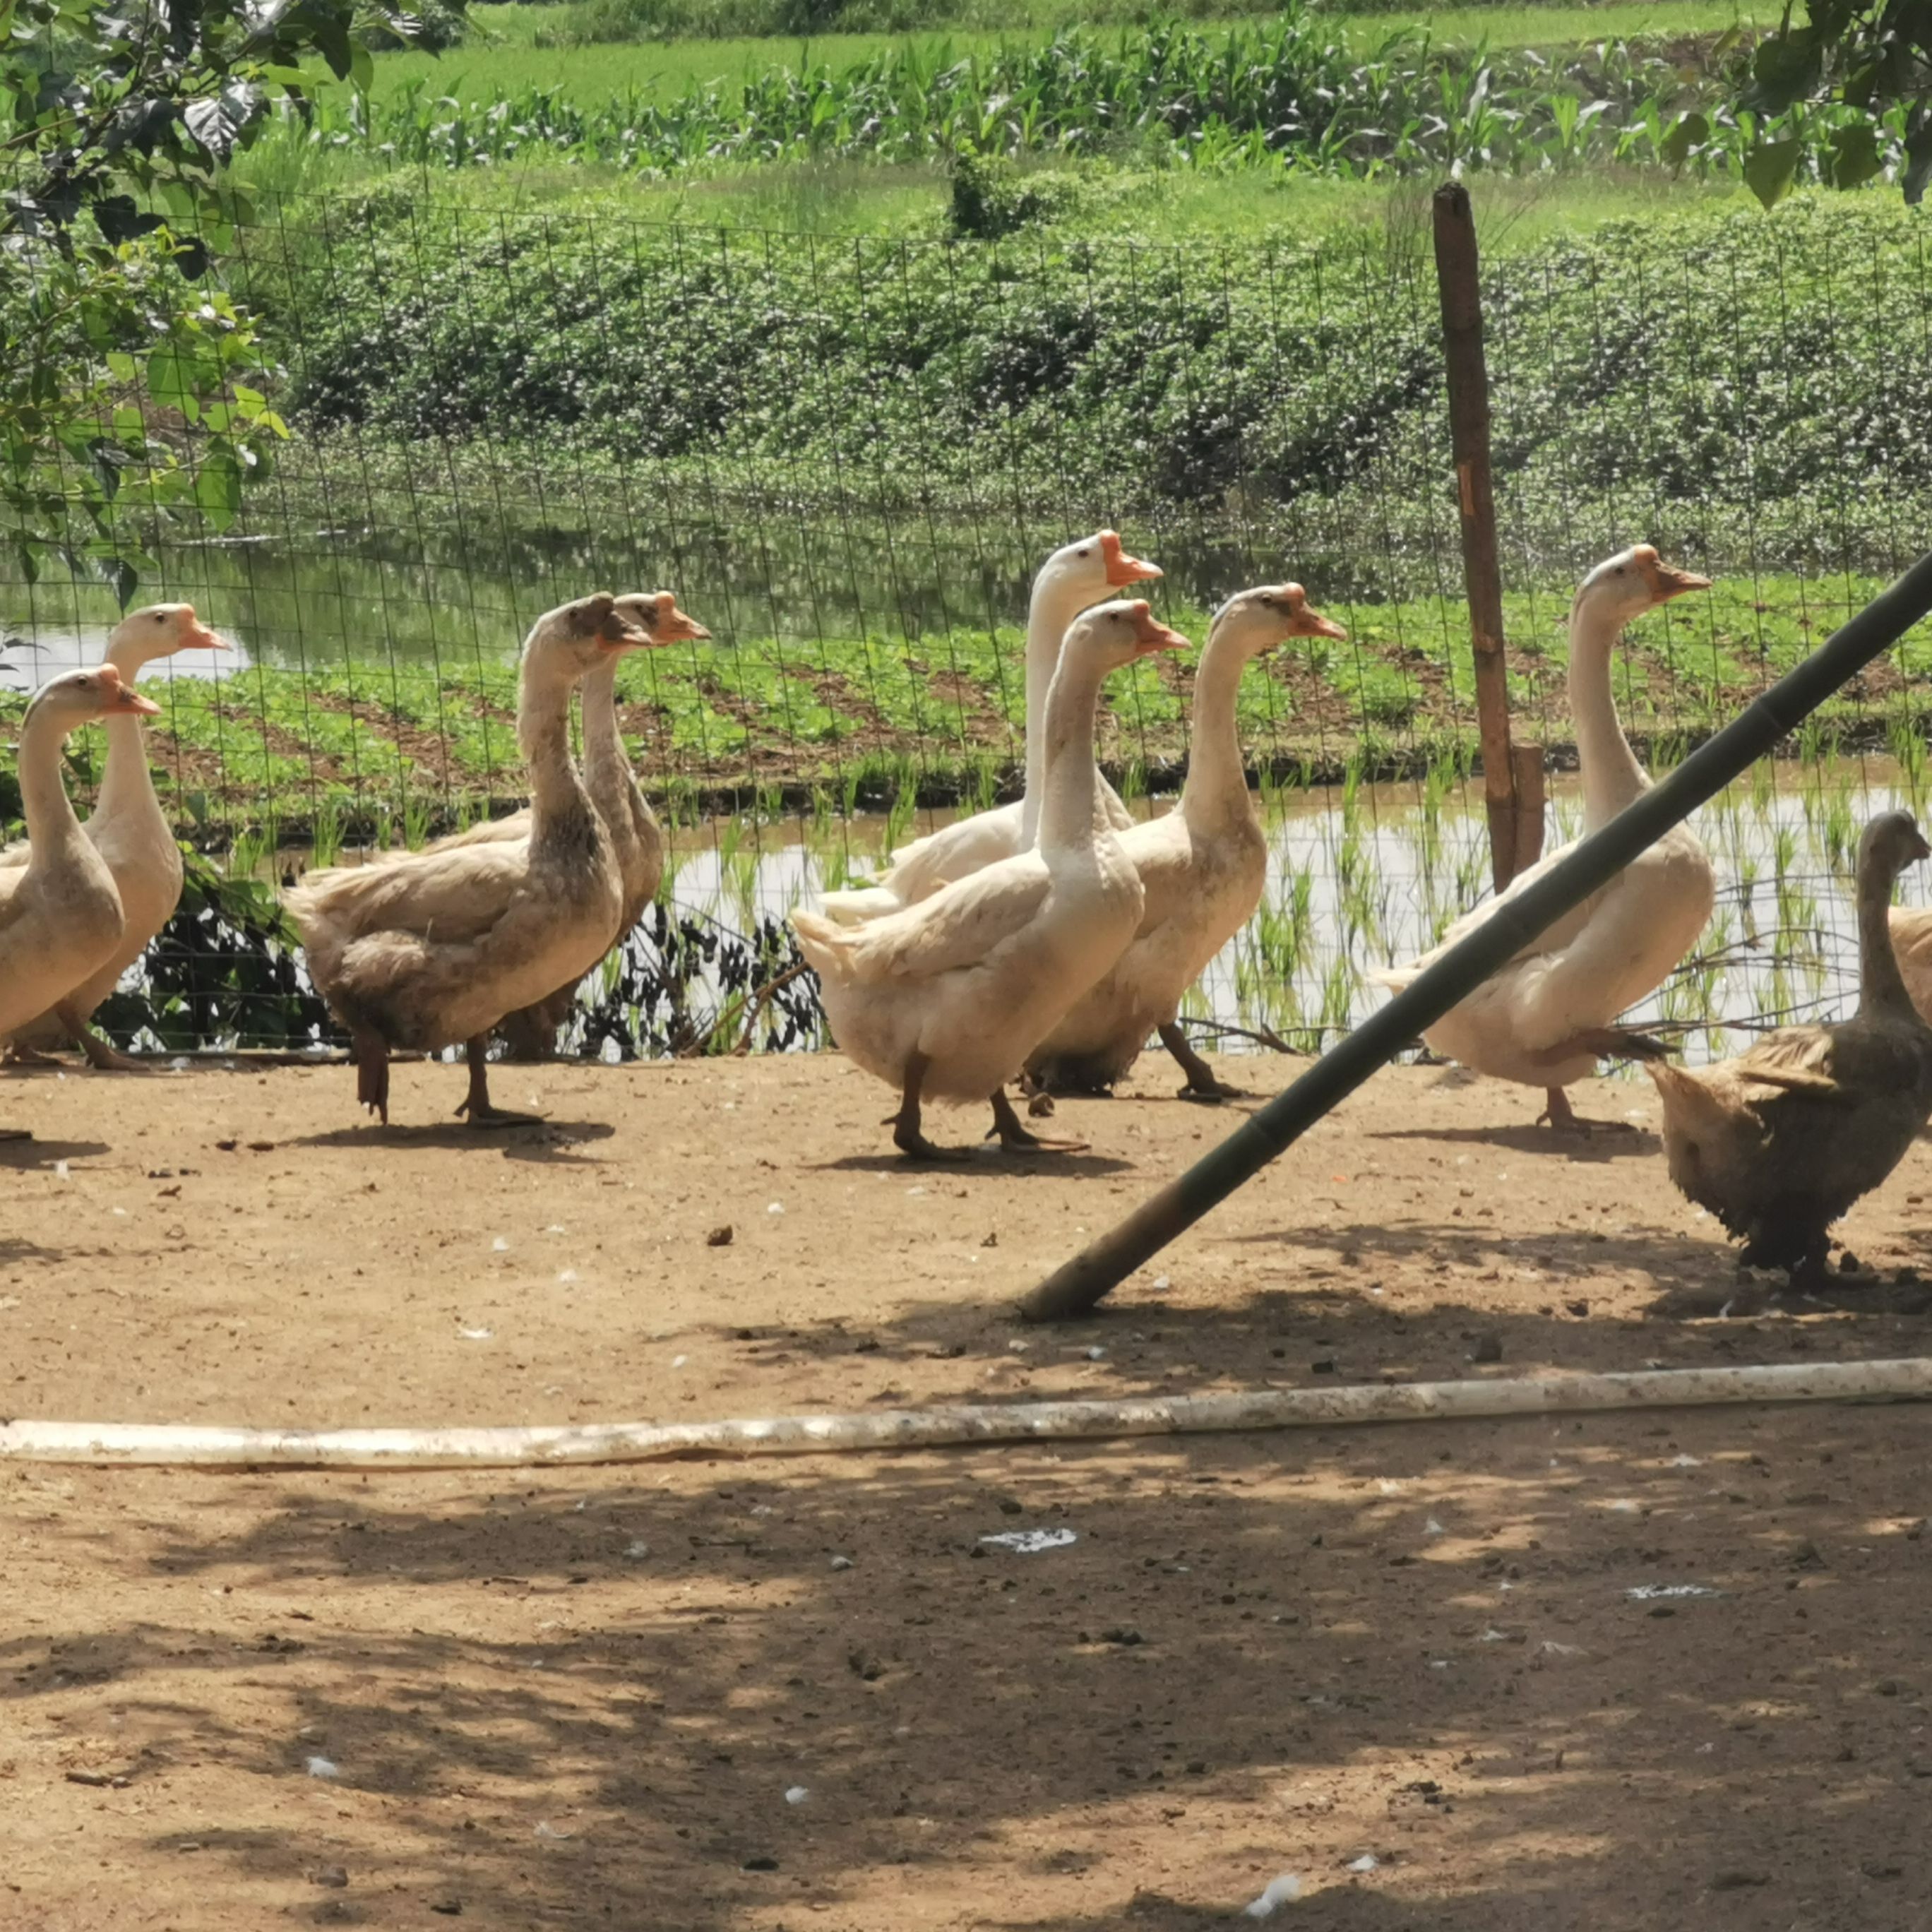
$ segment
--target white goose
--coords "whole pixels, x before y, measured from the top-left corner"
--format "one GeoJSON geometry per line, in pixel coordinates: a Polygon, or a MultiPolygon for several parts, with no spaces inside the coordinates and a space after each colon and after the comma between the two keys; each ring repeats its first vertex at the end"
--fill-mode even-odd
{"type": "Polygon", "coordinates": [[[1141,880],[1146,901],[1138,933],[1106,975],[1064,1017],[1028,1062],[1028,1075],[1047,1090],[1108,1091],[1136,1060],[1153,1030],[1186,1075],[1184,1097],[1216,1100],[1232,1094],[1188,1042],[1178,1025],[1179,1002],[1206,968],[1254,913],[1265,884],[1268,846],[1245,778],[1236,705],[1242,672],[1258,654],[1293,637],[1346,638],[1343,628],[1308,606],[1302,586],[1291,583],[1246,590],[1228,599],[1216,614],[1196,670],[1187,775],[1178,809],[1123,832],[1120,842],[1141,880]]]}
{"type": "Polygon", "coordinates": [[[27,862],[0,871],[0,1033],[10,1033],[47,1011],[109,959],[121,940],[124,919],[112,868],[83,832],[62,785],[61,748],[72,730],[99,718],[156,714],[160,708],[124,684],[116,666],[106,664],[62,674],[44,684],[30,704],[20,728],[17,770],[28,835],[27,862]]]}
{"type": "MultiPolygon", "coordinates": [[[[1656,1043],[1612,1024],[1618,1015],[1654,992],[1698,941],[1714,904],[1714,877],[1709,858],[1688,825],[1677,825],[1600,890],[1558,921],[1424,1034],[1430,1047],[1478,1072],[1545,1090],[1546,1118],[1555,1127],[1582,1127],[1562,1089],[1590,1073],[1604,1054],[1655,1054],[1656,1043]]],[[[1709,588],[1709,579],[1663,564],[1653,547],[1641,544],[1600,564],[1582,583],[1570,611],[1568,686],[1583,789],[1585,835],[1598,831],[1651,785],[1618,723],[1612,693],[1611,659],[1622,628],[1646,610],[1689,592],[1709,588]]],[[[1454,922],[1437,946],[1410,964],[1375,974],[1376,982],[1397,991],[1562,858],[1564,848],[1518,876],[1504,892],[1454,922]]]]}
{"type": "MultiPolygon", "coordinates": [[[[178,905],[184,877],[181,850],[154,790],[140,711],[118,708],[106,714],[106,759],[99,793],[83,831],[112,873],[124,916],[121,939],[111,956],[46,1010],[32,1018],[11,1034],[9,1058],[27,1064],[41,1060],[48,1048],[76,1043],[97,1070],[137,1070],[140,1064],[116,1051],[86,1024],[102,1000],[113,992],[125,969],[140,958],[178,905]]],[[[124,618],[110,634],[104,662],[114,666],[123,685],[131,687],[147,664],[189,649],[226,650],[225,642],[199,620],[191,604],[148,606],[124,618]]],[[[28,844],[21,842],[0,851],[0,868],[20,868],[28,863],[28,844]]]]}
{"type": "Polygon", "coordinates": [[[991,1101],[996,1131],[1006,1149],[1027,1151],[1043,1145],[1020,1124],[1003,1090],[1036,1046],[1131,940],[1144,904],[1141,886],[1096,797],[1094,740],[1095,706],[1103,676],[1143,656],[1185,643],[1138,602],[1106,604],[1077,619],[1066,634],[1039,739],[1044,773],[1038,843],[982,868],[901,912],[848,928],[808,911],[793,916],[802,951],[820,976],[824,1006],[837,1042],[860,1065],[900,1091],[893,1140],[908,1156],[947,1158],[921,1131],[923,1100],[991,1101]]]}
{"type": "MultiPolygon", "coordinates": [[[[1103,530],[1064,547],[1048,557],[1035,578],[1030,601],[1025,657],[1027,722],[1024,794],[1020,801],[971,815],[909,844],[894,855],[886,871],[868,885],[825,894],[817,909],[824,916],[844,926],[892,914],[989,864],[1028,850],[1037,836],[1044,784],[1043,725],[1047,698],[1067,628],[1078,614],[1114,591],[1162,576],[1157,566],[1126,554],[1115,532],[1103,530]]],[[[1134,821],[1097,770],[1095,778],[1113,828],[1122,831],[1134,821]]]]}

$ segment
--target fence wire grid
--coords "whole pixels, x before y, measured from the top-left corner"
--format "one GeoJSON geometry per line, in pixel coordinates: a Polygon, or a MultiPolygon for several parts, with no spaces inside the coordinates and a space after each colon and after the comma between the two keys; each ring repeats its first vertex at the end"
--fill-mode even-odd
{"type": "MultiPolygon", "coordinates": [[[[260,325],[290,443],[226,529],[172,513],[140,526],[150,562],[134,602],[187,598],[239,649],[151,668],[155,782],[182,838],[206,854],[178,917],[104,1016],[136,1045],[295,1044],[330,1037],[326,1017],[272,929],[272,884],[358,848],[411,843],[522,801],[514,723],[516,648],[536,615],[588,590],[670,587],[715,635],[626,662],[620,720],[671,844],[660,906],[587,986],[570,1044],[606,1056],[819,1040],[808,985],[751,997],[792,962],[783,915],[942,814],[1015,795],[1022,765],[1024,618],[1032,571],[1060,542],[1105,525],[1161,565],[1160,614],[1198,640],[1218,599],[1245,584],[1297,578],[1350,637],[1284,646],[1249,671],[1240,723],[1275,849],[1262,911],[1206,977],[1191,1016],[1205,1033],[1315,1045],[1373,1004],[1366,973],[1430,942],[1486,888],[1481,804],[1468,788],[1476,732],[1432,266],[1420,221],[1258,244],[1152,248],[1045,232],[990,242],[819,236],[442,208],[394,183],[358,197],[262,202],[233,229],[222,285],[260,325]]],[[[1669,763],[1787,668],[1923,547],[1932,502],[1932,272],[1924,218],[1874,198],[1658,231],[1642,222],[1487,254],[1484,277],[1515,734],[1573,766],[1563,626],[1575,581],[1605,554],[1646,539],[1718,581],[1634,627],[1618,659],[1618,706],[1652,765],[1669,763]]],[[[1724,886],[1707,945],[1655,1005],[1698,1054],[1728,1049],[1714,1023],[1834,1010],[1855,980],[1845,869],[1858,821],[1884,802],[1922,800],[1930,636],[1922,628],[1820,715],[1779,768],[1756,773],[1703,817],[1724,886]]],[[[76,570],[26,572],[10,551],[0,593],[6,716],[48,674],[95,658],[120,610],[114,589],[76,570]]],[[[1172,789],[1185,768],[1192,656],[1137,664],[1108,689],[1102,761],[1130,800],[1172,789]]],[[[91,795],[103,748],[82,736],[70,758],[76,799],[91,795]]],[[[1575,824],[1574,794],[1556,778],[1553,836],[1575,824]]]]}

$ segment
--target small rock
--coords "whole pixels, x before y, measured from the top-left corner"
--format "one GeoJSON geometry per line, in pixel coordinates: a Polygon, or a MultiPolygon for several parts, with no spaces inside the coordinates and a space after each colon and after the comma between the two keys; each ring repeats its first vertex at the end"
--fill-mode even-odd
{"type": "Polygon", "coordinates": [[[452,1895],[432,1900],[430,1903],[430,1909],[434,1913],[451,1916],[462,1916],[463,1906],[460,1898],[452,1895]]]}
{"type": "Polygon", "coordinates": [[[69,1770],[64,1774],[66,1781],[84,1786],[124,1788],[128,1780],[124,1774],[107,1772],[84,1770],[69,1770]]]}
{"type": "Polygon", "coordinates": [[[1024,1514],[1025,1507],[1021,1498],[1007,1494],[998,1498],[998,1506],[1001,1514],[1009,1516],[1016,1516],[1024,1514]]]}
{"type": "Polygon", "coordinates": [[[1895,1697],[1900,1694],[1900,1687],[1896,1678],[1888,1678],[1877,1681],[1874,1688],[1877,1695],[1886,1697],[1895,1697]]]}
{"type": "Polygon", "coordinates": [[[218,1140],[214,1144],[218,1150],[235,1151],[238,1145],[238,1140],[235,1138],[228,1138],[218,1140]]]}
{"type": "Polygon", "coordinates": [[[1493,1332],[1486,1332],[1478,1336],[1472,1351],[1469,1359],[1475,1364],[1490,1364],[1500,1362],[1503,1358],[1503,1348],[1500,1336],[1493,1332]]]}
{"type": "Polygon", "coordinates": [[[1851,1250],[1845,1250],[1840,1252],[1838,1270],[1840,1275],[1858,1275],[1864,1271],[1858,1258],[1851,1250]]]}
{"type": "Polygon", "coordinates": [[[833,1556],[830,1560],[830,1568],[835,1572],[848,1570],[854,1567],[853,1559],[842,1554],[833,1556]]]}
{"type": "Polygon", "coordinates": [[[1769,1882],[1769,1874],[1757,1869],[1722,1869],[1714,1875],[1710,1882],[1712,1891],[1740,1890],[1761,1886],[1769,1882]]]}
{"type": "Polygon", "coordinates": [[[1050,1094],[1042,1092],[1033,1095],[1028,1102],[1028,1112],[1030,1118],[1052,1118],[1056,1112],[1054,1100],[1050,1094]]]}
{"type": "Polygon", "coordinates": [[[314,1875],[313,1882],[320,1887],[334,1888],[345,1888],[349,1882],[349,1876],[345,1868],[339,1864],[323,1867],[314,1875]]]}
{"type": "Polygon", "coordinates": [[[1579,1318],[1587,1316],[1590,1304],[1586,1298],[1577,1298],[1564,1301],[1565,1310],[1572,1316],[1579,1318]]]}
{"type": "Polygon", "coordinates": [[[274,1151],[276,1144],[269,1139],[250,1140],[248,1144],[249,1150],[256,1151],[274,1151]]]}
{"type": "Polygon", "coordinates": [[[1126,1647],[1138,1646],[1145,1641],[1142,1634],[1136,1627],[1118,1625],[1103,1630],[1100,1634],[1100,1642],[1126,1647]]]}
{"type": "Polygon", "coordinates": [[[744,1870],[754,1872],[775,1872],[781,1869],[777,1858],[767,1855],[756,1855],[745,1860],[741,1868],[744,1870]]]}
{"type": "Polygon", "coordinates": [[[706,1235],[706,1245],[712,1247],[720,1247],[731,1245],[734,1238],[734,1227],[729,1223],[712,1227],[706,1235]]]}
{"type": "Polygon", "coordinates": [[[848,1667],[865,1682],[876,1682],[883,1673],[883,1666],[875,1658],[861,1648],[855,1648],[848,1653],[848,1667]]]}
{"type": "Polygon", "coordinates": [[[1315,1360],[1310,1363],[1310,1372],[1317,1375],[1332,1375],[1337,1372],[1337,1362],[1333,1357],[1315,1360]]]}
{"type": "Polygon", "coordinates": [[[1887,1880],[1896,1878],[1901,1875],[1902,1868],[1895,1864],[1873,1861],[1862,1863],[1860,1868],[1864,1876],[1876,1880],[1887,1880]]]}
{"type": "Polygon", "coordinates": [[[1792,1551],[1790,1560],[1792,1567],[1799,1568],[1814,1568],[1823,1567],[1824,1558],[1814,1541],[1807,1539],[1796,1546],[1792,1551]]]}
{"type": "Polygon", "coordinates": [[[996,1231],[988,1233],[984,1238],[980,1245],[983,1248],[993,1248],[999,1246],[999,1236],[996,1231]]]}

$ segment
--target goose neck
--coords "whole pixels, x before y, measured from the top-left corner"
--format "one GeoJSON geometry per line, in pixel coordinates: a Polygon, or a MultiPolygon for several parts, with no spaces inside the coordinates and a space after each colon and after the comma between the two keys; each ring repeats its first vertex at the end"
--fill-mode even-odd
{"type": "Polygon", "coordinates": [[[1586,826],[1592,830],[1606,823],[1648,788],[1650,782],[1625,736],[1616,712],[1612,689],[1612,662],[1622,627],[1615,616],[1581,599],[1571,614],[1568,692],[1578,750],[1586,826]]]}
{"type": "Polygon", "coordinates": [[[1191,824],[1205,825],[1252,812],[1239,736],[1238,702],[1240,679],[1253,654],[1222,625],[1211,628],[1199,659],[1195,677],[1186,776],[1180,801],[1182,812],[1191,824]]]}
{"type": "Polygon", "coordinates": [[[1030,600],[1025,656],[1026,735],[1025,739],[1025,788],[1022,810],[1023,845],[1030,846],[1038,833],[1046,769],[1046,737],[1048,695],[1059,662],[1065,632],[1088,602],[1078,586],[1069,582],[1066,574],[1048,566],[1036,576],[1030,600]]]}
{"type": "Polygon", "coordinates": [[[80,829],[62,779],[59,753],[71,727],[68,719],[49,706],[36,707],[25,721],[18,746],[17,777],[33,863],[44,856],[56,856],[81,842],[80,829]]]}
{"type": "Polygon", "coordinates": [[[1086,652],[1063,656],[1048,692],[1042,734],[1044,773],[1037,841],[1042,851],[1067,851],[1092,846],[1098,826],[1106,823],[1101,812],[1095,751],[1095,716],[1102,670],[1086,652]]]}
{"type": "Polygon", "coordinates": [[[573,680],[568,674],[549,667],[526,663],[520,686],[518,725],[518,739],[531,781],[533,837],[541,836],[550,822],[577,808],[588,808],[589,802],[568,742],[569,702],[573,680]]]}
{"type": "Polygon", "coordinates": [[[1870,856],[1861,862],[1857,883],[1860,958],[1860,994],[1858,1010],[1861,1015],[1901,1016],[1915,1012],[1898,966],[1890,928],[1890,913],[1895,872],[1880,859],[1870,856]]]}

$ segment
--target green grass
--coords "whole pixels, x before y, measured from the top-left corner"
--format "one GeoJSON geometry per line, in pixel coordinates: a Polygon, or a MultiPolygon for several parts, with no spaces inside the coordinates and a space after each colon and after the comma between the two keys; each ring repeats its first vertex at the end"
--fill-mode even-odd
{"type": "MultiPolygon", "coordinates": [[[[928,800],[983,798],[1017,780],[1023,710],[1021,632],[963,626],[913,640],[882,633],[800,640],[747,633],[712,646],[645,654],[626,663],[619,682],[628,744],[649,787],[662,797],[739,796],[776,788],[789,808],[838,814],[912,784],[928,800]],[[938,672],[959,680],[958,702],[934,692],[938,672]]],[[[286,839],[316,822],[365,827],[458,824],[521,796],[522,771],[500,714],[512,673],[503,662],[477,671],[362,658],[302,671],[254,664],[218,682],[183,678],[158,685],[153,754],[165,800],[184,830],[210,833],[274,822],[286,839]]],[[[1364,767],[1420,775],[1474,752],[1473,665],[1460,604],[1433,597],[1375,603],[1324,596],[1318,601],[1349,626],[1349,640],[1271,653],[1244,679],[1239,711],[1250,764],[1266,772],[1334,780],[1364,767]]],[[[1634,627],[1618,661],[1618,702],[1634,738],[1678,748],[1708,734],[1882,586],[1875,578],[1735,577],[1634,627]]],[[[1572,742],[1563,689],[1568,586],[1552,580],[1505,597],[1513,718],[1518,738],[1559,748],[1572,742]]],[[[1168,782],[1186,749],[1191,648],[1166,667],[1144,661],[1108,686],[1100,738],[1110,772],[1144,765],[1156,787],[1168,782]]],[[[1912,632],[1869,686],[1836,696],[1822,710],[1804,751],[1910,744],[1927,722],[1928,703],[1898,681],[1932,670],[1932,623],[1912,632]]],[[[1205,635],[1207,613],[1174,604],[1162,614],[1194,640],[1205,635]]],[[[82,737],[78,769],[98,771],[100,747],[82,737]]],[[[9,697],[0,716],[17,716],[22,700],[9,697]]]]}
{"type": "MultiPolygon", "coordinates": [[[[378,57],[375,92],[378,97],[424,76],[447,92],[512,91],[526,85],[565,86],[580,100],[606,98],[633,88],[676,92],[691,85],[740,86],[747,76],[818,64],[844,68],[908,46],[962,54],[1047,37],[1067,26],[1131,26],[1162,14],[1186,16],[1192,9],[1148,8],[1138,0],[964,0],[958,7],[920,8],[931,28],[910,32],[644,38],[629,44],[560,44],[575,29],[594,27],[592,5],[482,4],[469,10],[474,30],[468,42],[439,56],[404,51],[378,57]]],[[[1554,50],[1585,46],[1608,37],[1634,41],[1675,41],[1774,23],[1780,10],[1756,0],[1613,0],[1607,5],[1400,9],[1384,13],[1322,10],[1323,29],[1344,45],[1366,52],[1400,32],[1426,34],[1436,46],[1554,50]]],[[[1204,31],[1236,24],[1207,14],[1199,22],[1204,31]]]]}

